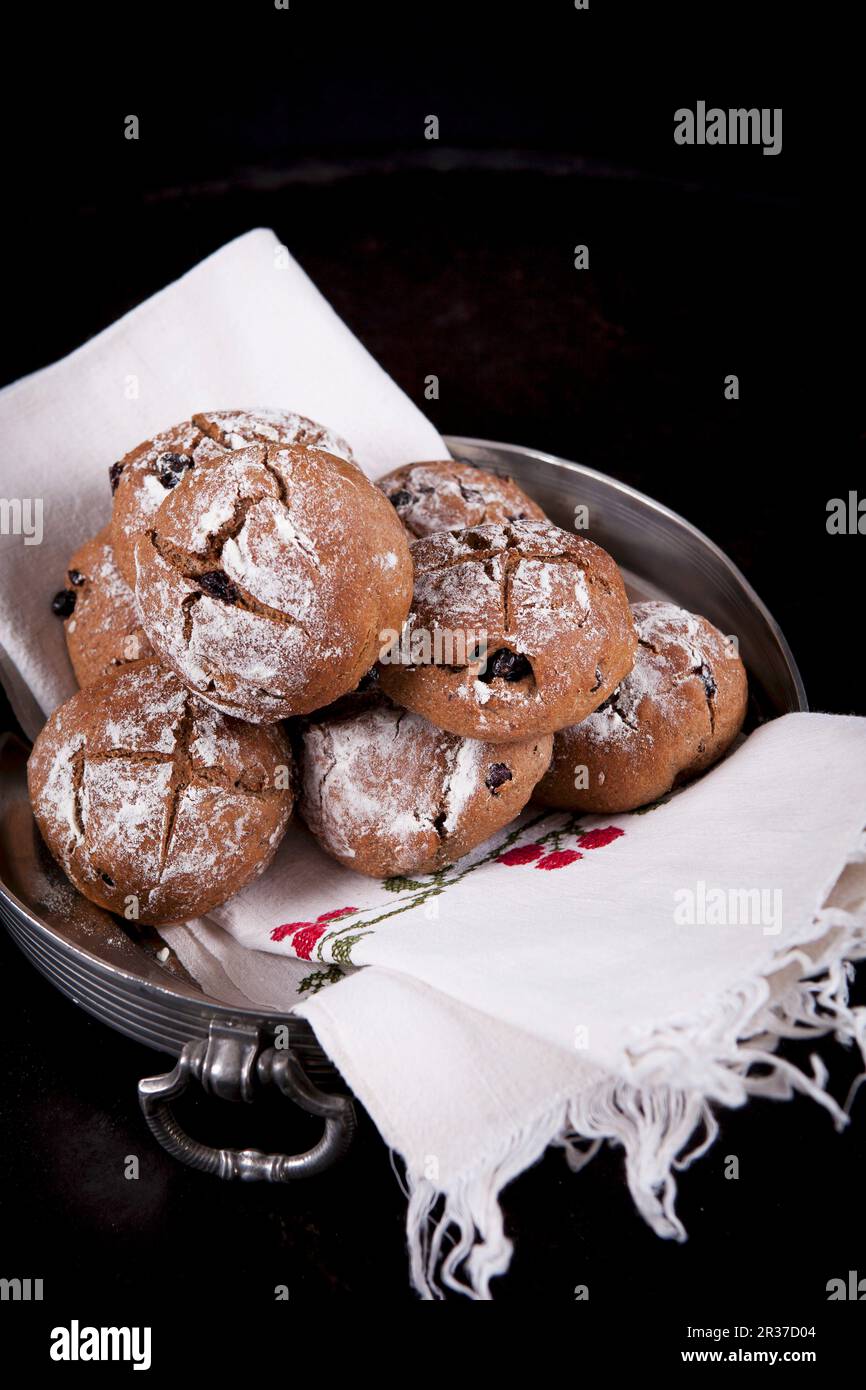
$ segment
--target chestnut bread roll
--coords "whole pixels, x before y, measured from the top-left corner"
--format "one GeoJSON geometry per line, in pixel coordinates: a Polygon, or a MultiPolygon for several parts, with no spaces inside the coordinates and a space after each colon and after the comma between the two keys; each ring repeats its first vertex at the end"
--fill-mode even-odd
{"type": "Polygon", "coordinates": [[[151,662],[92,684],[55,710],[37,739],[28,762],[28,781],[34,814],[45,843],[74,886],[99,906],[144,923],[156,924],[202,915],[228,898],[268,865],[285,830],[292,810],[291,757],[285,736],[279,728],[259,727],[224,716],[190,694],[172,674],[151,662]]]}
{"type": "Polygon", "coordinates": [[[546,520],[544,512],[513,480],[484,469],[450,459],[440,461],[412,463],[397,469],[378,480],[378,485],[392,504],[411,538],[419,538],[445,530],[454,531],[493,522],[501,523],[525,520],[546,520]]]}
{"type": "Polygon", "coordinates": [[[316,710],[352,690],[378,657],[382,630],[402,626],[411,602],[412,566],[405,534],[392,507],[355,464],[319,450],[256,443],[188,472],[166,496],[136,547],[136,593],[142,624],[160,660],[200,697],[224,712],[254,722],[271,722],[316,710]]]}
{"type": "Polygon", "coordinates": [[[551,733],[583,718],[605,700],[633,665],[636,639],[624,585],[614,561],[598,545],[545,522],[517,522],[435,534],[411,544],[415,576],[413,603],[406,630],[394,651],[382,653],[380,685],[391,698],[452,733],[495,742],[509,742],[551,733]],[[478,660],[478,634],[483,634],[485,651],[478,660]]]}
{"type": "Polygon", "coordinates": [[[294,412],[262,408],[255,410],[230,410],[202,412],[171,427],[133,449],[109,469],[113,495],[112,538],[117,566],[130,589],[135,585],[135,546],[139,537],[147,531],[156,512],[167,493],[176,486],[185,473],[254,443],[293,445],[320,449],[351,461],[354,457],[348,444],[330,429],[294,412]]]}
{"type": "Polygon", "coordinates": [[[461,858],[519,815],[549,763],[553,743],[550,735],[512,743],[505,747],[451,735],[372,692],[346,702],[342,710],[308,722],[302,736],[302,817],[322,847],[345,866],[372,877],[431,873],[461,858]]]}
{"type": "Polygon", "coordinates": [[[117,674],[136,663],[153,657],[152,648],[139,622],[134,595],[121,576],[114,562],[109,525],[80,547],[70,558],[66,587],[55,596],[52,606],[55,613],[64,619],[64,631],[69,657],[79,685],[83,687],[109,674],[117,674]]]}
{"type": "Polygon", "coordinates": [[[747,674],[736,650],[708,620],[665,602],[648,602],[632,605],[639,645],[634,668],[602,706],[583,721],[556,734],[551,768],[536,790],[536,800],[556,808],[603,812],[627,811],[648,804],[708,768],[725,753],[741,729],[747,709],[747,674]]]}

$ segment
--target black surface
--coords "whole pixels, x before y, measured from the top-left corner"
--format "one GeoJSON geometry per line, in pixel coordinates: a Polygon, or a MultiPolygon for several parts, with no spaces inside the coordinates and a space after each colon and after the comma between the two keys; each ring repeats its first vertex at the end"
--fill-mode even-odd
{"type": "MultiPolygon", "coordinates": [[[[800,113],[786,102],[784,153],[772,160],[753,150],[679,151],[671,143],[672,110],[700,95],[693,75],[646,88],[585,82],[594,59],[568,28],[547,34],[529,20],[488,68],[432,18],[426,63],[394,63],[374,41],[358,51],[342,29],[323,60],[299,22],[281,82],[278,61],[244,93],[207,66],[171,89],[140,77],[119,94],[81,81],[61,113],[34,95],[6,119],[10,187],[21,213],[5,230],[19,283],[38,285],[40,311],[8,281],[0,379],[9,381],[65,352],[235,235],[259,224],[272,226],[366,346],[443,431],[535,445],[584,462],[640,487],[692,520],[736,559],[790,639],[814,709],[866,713],[862,684],[850,675],[851,595],[861,586],[864,538],[826,534],[826,502],[864,484],[851,456],[821,448],[828,398],[813,323],[821,273],[802,267],[805,206],[800,113]],[[123,114],[140,112],[145,140],[123,142],[123,114]],[[444,134],[435,148],[421,138],[426,114],[439,113],[444,134]],[[739,374],[741,400],[723,399],[725,373],[739,374]],[[572,247],[590,245],[590,271],[575,271],[572,247]],[[424,402],[424,377],[440,376],[440,401],[424,402]]],[[[405,1205],[382,1144],[368,1120],[342,1169],[287,1191],[233,1188],[183,1170],[149,1142],[134,1099],[137,1078],[163,1068],[159,1058],[94,1024],[40,980],[4,937],[6,1061],[0,1088],[6,1127],[0,1193],[5,1273],[43,1274],[59,1320],[122,1303],[159,1323],[181,1299],[236,1301],[272,1328],[274,1283],[289,1284],[292,1308],[340,1299],[392,1307],[411,1302],[401,1230],[405,1205]],[[125,1155],[141,1157],[141,1181],[122,1179],[125,1155]]],[[[575,1284],[590,1283],[593,1333],[649,1310],[674,1351],[684,1322],[826,1321],[826,1280],[866,1265],[862,1212],[863,1095],[848,1133],[835,1135],[829,1116],[804,1098],[722,1113],[720,1141],[680,1182],[679,1211],[691,1235],[685,1247],[659,1242],[634,1213],[617,1151],[603,1152],[577,1177],[554,1151],[504,1194],[515,1258],[495,1297],[504,1303],[572,1303],[575,1284]],[[726,1155],[740,1156],[741,1180],[724,1180],[726,1155]]],[[[262,1146],[295,1120],[208,1112],[194,1118],[200,1132],[262,1146]]],[[[780,104],[771,83],[726,82],[706,94],[721,105],[780,104]]],[[[855,1055],[822,1043],[840,1099],[857,1072],[855,1055]]],[[[821,1355],[844,1346],[845,1305],[831,1305],[838,1322],[821,1355]]]]}

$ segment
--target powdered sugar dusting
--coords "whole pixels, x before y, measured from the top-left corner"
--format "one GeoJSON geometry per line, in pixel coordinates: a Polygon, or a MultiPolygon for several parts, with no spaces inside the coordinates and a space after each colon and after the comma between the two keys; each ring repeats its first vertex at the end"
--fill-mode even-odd
{"type": "Polygon", "coordinates": [[[442,836],[453,835],[471,798],[481,784],[485,746],[444,733],[419,716],[383,703],[349,718],[311,725],[304,737],[303,800],[305,818],[330,852],[343,859],[355,859],[357,849],[387,854],[398,873],[437,853],[443,843],[442,836]]]}
{"type": "Polygon", "coordinates": [[[73,589],[75,597],[74,615],[65,621],[64,626],[70,657],[80,684],[85,686],[102,676],[152,653],[140,625],[134,595],[117,568],[110,539],[110,528],[106,529],[80,547],[69,561],[69,574],[76,574],[73,589]]]}
{"type": "MultiPolygon", "coordinates": [[[[481,706],[485,705],[491,697],[491,690],[489,684],[477,679],[472,683],[472,689],[476,699],[481,706]]],[[[460,686],[459,693],[465,697],[469,694],[466,686],[460,686]]]]}
{"type": "Polygon", "coordinates": [[[179,664],[192,681],[207,685],[211,678],[228,670],[235,679],[249,685],[272,687],[282,695],[303,685],[303,671],[291,666],[291,657],[300,653],[305,641],[303,631],[297,626],[278,625],[258,613],[235,608],[205,594],[191,607],[191,631],[188,644],[184,644],[179,630],[176,648],[179,664]]]}
{"type": "Polygon", "coordinates": [[[646,724],[646,702],[656,706],[670,725],[676,722],[678,707],[682,704],[684,683],[704,665],[710,666],[721,656],[721,644],[695,615],[668,603],[652,601],[631,606],[639,641],[634,665],[630,673],[602,706],[582,721],[579,727],[583,736],[600,743],[631,739],[638,733],[642,739],[652,741],[652,730],[646,724]]]}
{"type": "Polygon", "coordinates": [[[167,495],[166,489],[159,479],[159,459],[166,454],[191,454],[200,437],[200,432],[191,421],[184,421],[155,436],[153,440],[133,450],[123,461],[124,494],[128,504],[120,514],[121,531],[131,538],[144,529],[167,495]],[[130,490],[129,479],[133,480],[130,490]]]}
{"type": "MultiPolygon", "coordinates": [[[[353,453],[347,442],[328,428],[294,412],[263,408],[256,411],[226,411],[206,413],[172,427],[129,453],[124,457],[119,490],[115,501],[113,522],[121,570],[131,584],[134,576],[133,550],[137,538],[149,529],[158,509],[173,490],[170,468],[164,484],[164,454],[180,455],[192,460],[194,472],[204,471],[204,466],[256,445],[300,446],[329,453],[353,462],[353,453]]],[[[206,542],[208,524],[216,531],[220,523],[216,514],[209,519],[199,543],[206,542]]],[[[188,474],[174,475],[177,487],[188,474]]]]}
{"type": "Polygon", "coordinates": [[[318,600],[318,587],[322,578],[322,569],[314,542],[294,524],[283,502],[267,497],[251,508],[237,537],[227,540],[222,551],[222,566],[226,573],[256,600],[280,612],[289,613],[300,624],[324,624],[325,618],[318,600]]]}
{"type": "Polygon", "coordinates": [[[447,833],[453,833],[473,796],[477,793],[481,784],[485,746],[475,740],[463,739],[448,753],[448,770],[444,790],[444,803],[446,810],[444,828],[447,833]]]}
{"type": "Polygon", "coordinates": [[[190,743],[190,756],[204,767],[214,768],[226,761],[231,762],[240,761],[242,757],[241,745],[233,726],[229,725],[225,718],[210,706],[197,706],[195,712],[194,735],[190,743]]]}
{"type": "Polygon", "coordinates": [[[173,676],[151,663],[110,679],[94,692],[82,691],[54,713],[37,741],[29,764],[34,811],[49,847],[73,881],[98,902],[122,912],[129,898],[137,900],[136,914],[144,921],[199,914],[237,890],[272,853],[291,812],[291,793],[275,790],[274,763],[289,764],[289,751],[280,734],[229,720],[191,697],[173,676]]]}
{"type": "MultiPolygon", "coordinates": [[[[399,545],[404,539],[399,524],[359,469],[315,451],[256,444],[215,466],[186,476],[161,508],[152,532],[140,538],[136,546],[137,594],[144,628],[160,657],[215,707],[256,720],[270,720],[322,706],[351,688],[375,659],[379,633],[398,604],[403,618],[407,584],[379,584],[375,549],[392,534],[399,545]],[[365,507],[370,509],[370,527],[365,526],[365,507]]],[[[395,571],[401,558],[396,549],[388,553],[395,571]]]]}
{"type": "Polygon", "coordinates": [[[327,846],[340,857],[355,858],[354,843],[371,836],[385,836],[396,845],[398,852],[414,853],[417,842],[435,835],[434,820],[438,807],[438,788],[434,756],[438,732],[418,716],[384,706],[367,711],[352,719],[325,725],[312,725],[305,735],[304,768],[304,801],[327,846]],[[420,773],[420,789],[414,773],[420,773]]]}
{"type": "Polygon", "coordinates": [[[669,603],[657,601],[652,601],[633,605],[632,610],[640,640],[651,645],[662,645],[676,642],[686,651],[690,667],[696,667],[717,654],[708,648],[718,646],[705,626],[693,613],[669,603]]]}
{"type": "Polygon", "coordinates": [[[78,803],[74,765],[75,756],[84,748],[84,735],[78,733],[61,743],[51,757],[41,792],[47,814],[58,827],[64,866],[68,863],[69,849],[82,841],[83,836],[78,803]]]}
{"type": "Polygon", "coordinates": [[[664,666],[652,657],[642,659],[640,648],[638,657],[631,672],[609,698],[602,707],[587,717],[580,726],[587,737],[606,742],[613,738],[627,737],[635,729],[643,701],[647,699],[655,700],[664,694],[668,687],[664,666]]]}
{"type": "Polygon", "coordinates": [[[221,430],[223,443],[234,449],[243,447],[255,440],[263,440],[285,446],[297,445],[320,450],[350,461],[354,458],[350,445],[339,434],[307,417],[290,411],[275,408],[259,407],[254,409],[210,412],[200,417],[221,430]]]}
{"type": "Polygon", "coordinates": [[[367,874],[380,877],[432,872],[468,852],[516,814],[515,792],[526,800],[549,762],[552,739],[511,745],[510,751],[442,731],[420,716],[383,701],[310,724],[303,734],[303,788],[301,810],[308,826],[328,853],[367,874]],[[499,790],[507,782],[508,794],[499,790]]]}
{"type": "Polygon", "coordinates": [[[610,556],[585,538],[567,533],[544,521],[521,521],[504,524],[489,523],[457,532],[441,532],[412,543],[416,585],[405,645],[412,659],[382,671],[385,692],[461,733],[481,738],[511,738],[549,731],[593,708],[593,693],[603,685],[606,694],[629,665],[635,641],[623,582],[610,556]],[[414,631],[484,634],[489,662],[500,651],[526,658],[522,664],[499,661],[486,676],[477,663],[422,653],[415,659],[412,635],[414,631]]]}
{"type": "Polygon", "coordinates": [[[111,865],[119,858],[128,864],[135,875],[146,880],[158,880],[160,872],[160,851],[167,796],[172,774],[172,763],[148,763],[120,758],[97,761],[85,758],[81,794],[82,819],[91,840],[98,845],[97,864],[90,864],[95,875],[99,870],[99,860],[111,865]]]}
{"type": "Polygon", "coordinates": [[[487,470],[449,460],[405,466],[380,481],[379,486],[395,505],[399,516],[409,532],[417,537],[525,517],[543,519],[543,512],[511,479],[502,478],[487,470]]]}

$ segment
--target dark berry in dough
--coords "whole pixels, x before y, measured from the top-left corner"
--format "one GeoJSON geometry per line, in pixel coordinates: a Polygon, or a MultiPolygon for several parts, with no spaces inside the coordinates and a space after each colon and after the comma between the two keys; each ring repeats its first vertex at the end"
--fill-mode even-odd
{"type": "Polygon", "coordinates": [[[194,466],[193,459],[187,455],[170,452],[166,452],[158,458],[157,463],[159,480],[163,487],[169,490],[175,487],[180,480],[182,473],[194,466]]]}
{"type": "Polygon", "coordinates": [[[509,767],[502,763],[496,763],[491,766],[485,779],[485,784],[491,792],[495,791],[506,782],[511,780],[513,774],[509,767]]]}
{"type": "Polygon", "coordinates": [[[52,612],[57,616],[65,619],[71,616],[74,610],[77,596],[74,590],[70,589],[63,589],[56,594],[52,600],[51,605],[52,612]]]}
{"type": "Polygon", "coordinates": [[[230,604],[235,604],[239,597],[238,589],[224,572],[220,570],[206,572],[198,577],[198,582],[201,588],[211,597],[230,604]]]}
{"type": "Polygon", "coordinates": [[[488,683],[495,678],[501,678],[512,683],[523,679],[532,674],[531,665],[525,656],[502,647],[491,656],[486,671],[479,675],[479,679],[488,683]]]}

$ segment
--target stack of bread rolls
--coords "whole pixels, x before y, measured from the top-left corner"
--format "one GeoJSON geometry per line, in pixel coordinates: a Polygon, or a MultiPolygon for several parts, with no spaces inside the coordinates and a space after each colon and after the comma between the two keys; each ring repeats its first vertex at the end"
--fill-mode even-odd
{"type": "Polygon", "coordinates": [[[52,607],[61,620],[80,691],[52,714],[34,747],[28,768],[32,805],[45,842],[73,884],[101,907],[148,924],[179,920],[207,912],[268,867],[295,807],[322,848],[350,869],[379,878],[435,872],[470,852],[520,813],[532,797],[550,808],[609,813],[646,805],[711,765],[729,748],[744,722],[746,673],[733,646],[707,620],[665,603],[630,604],[615,560],[588,539],[554,525],[513,480],[452,460],[406,464],[374,485],[359,468],[347,443],[326,427],[288,411],[261,409],[201,413],[138,446],[108,470],[113,504],[110,523],[76,550],[52,607]]]}

